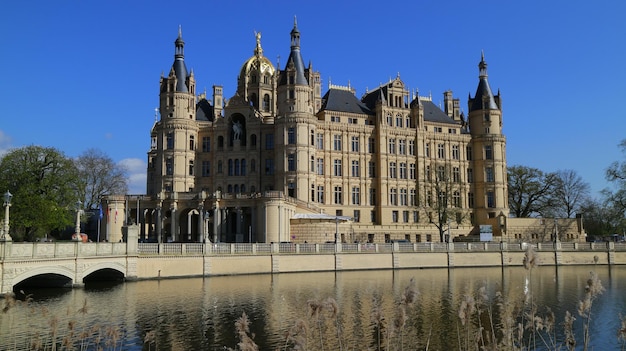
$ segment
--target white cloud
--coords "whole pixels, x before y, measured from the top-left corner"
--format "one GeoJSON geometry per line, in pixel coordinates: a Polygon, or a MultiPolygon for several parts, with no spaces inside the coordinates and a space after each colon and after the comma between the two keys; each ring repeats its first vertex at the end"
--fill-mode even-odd
{"type": "Polygon", "coordinates": [[[146,184],[147,176],[146,171],[147,167],[146,162],[140,159],[136,158],[129,158],[119,161],[119,164],[127,168],[128,174],[128,178],[129,194],[145,194],[146,190],[146,184]]]}
{"type": "Polygon", "coordinates": [[[0,156],[2,156],[8,152],[11,147],[12,139],[12,138],[1,130],[0,131],[0,156]]]}

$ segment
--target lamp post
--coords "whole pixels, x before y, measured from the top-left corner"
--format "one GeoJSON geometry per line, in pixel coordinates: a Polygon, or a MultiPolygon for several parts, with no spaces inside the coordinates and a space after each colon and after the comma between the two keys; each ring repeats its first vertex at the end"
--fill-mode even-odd
{"type": "Polygon", "coordinates": [[[0,241],[12,241],[12,239],[10,235],[9,234],[9,209],[11,205],[12,194],[7,190],[7,191],[4,195],[4,201],[5,213],[4,224],[2,230],[2,236],[0,237],[0,241]]]}
{"type": "Polygon", "coordinates": [[[81,201],[77,201],[75,205],[76,205],[76,217],[75,236],[75,240],[79,241],[82,239],[80,235],[80,216],[82,211],[81,208],[82,203],[81,201]]]}

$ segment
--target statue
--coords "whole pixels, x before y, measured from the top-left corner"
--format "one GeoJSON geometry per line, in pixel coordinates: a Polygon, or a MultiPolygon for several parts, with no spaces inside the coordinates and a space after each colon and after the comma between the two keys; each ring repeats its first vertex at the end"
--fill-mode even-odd
{"type": "Polygon", "coordinates": [[[240,140],[242,132],[243,132],[243,128],[241,123],[237,121],[238,122],[233,122],[233,140],[240,140]]]}

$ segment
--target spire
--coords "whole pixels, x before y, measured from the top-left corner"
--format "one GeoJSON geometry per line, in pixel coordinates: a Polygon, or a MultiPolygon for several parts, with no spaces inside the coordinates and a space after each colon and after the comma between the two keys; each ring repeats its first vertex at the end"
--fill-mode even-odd
{"type": "Polygon", "coordinates": [[[476,110],[484,110],[488,109],[491,110],[495,109],[499,109],[492,92],[487,78],[488,77],[487,70],[487,64],[484,57],[484,53],[485,52],[481,51],[481,60],[478,65],[479,69],[479,83],[474,98],[470,98],[470,105],[469,103],[470,110],[469,112],[476,110]]]}
{"type": "Polygon", "coordinates": [[[175,73],[177,82],[176,87],[176,92],[189,92],[185,82],[188,75],[186,66],[184,60],[184,41],[182,38],[182,28],[179,24],[178,36],[175,42],[175,60],[173,64],[172,69],[175,73]]]}
{"type": "MultiPolygon", "coordinates": [[[[309,85],[305,75],[305,67],[300,51],[300,33],[297,27],[297,21],[294,15],[294,26],[290,34],[291,36],[291,50],[285,69],[285,71],[289,70],[291,66],[295,71],[295,76],[292,83],[288,84],[309,85]]],[[[284,85],[291,81],[288,79],[288,75],[292,73],[285,72],[279,84],[284,85]]]]}

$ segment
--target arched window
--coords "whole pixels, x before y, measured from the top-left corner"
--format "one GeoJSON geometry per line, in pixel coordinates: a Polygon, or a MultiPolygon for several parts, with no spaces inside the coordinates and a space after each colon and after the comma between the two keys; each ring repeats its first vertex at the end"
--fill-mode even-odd
{"type": "Polygon", "coordinates": [[[247,160],[243,159],[241,161],[241,175],[244,176],[246,175],[246,165],[247,167],[246,161],[247,160]]]}
{"type": "Polygon", "coordinates": [[[257,139],[257,138],[256,134],[251,134],[250,139],[250,143],[252,147],[256,147],[257,139]]]}
{"type": "Polygon", "coordinates": [[[241,184],[241,188],[240,189],[241,193],[245,193],[245,184],[241,184]]]}
{"type": "Polygon", "coordinates": [[[263,98],[263,111],[268,112],[270,111],[270,99],[269,94],[265,94],[263,98]]]}
{"type": "Polygon", "coordinates": [[[252,104],[255,108],[258,108],[258,99],[256,94],[254,93],[252,93],[249,99],[252,104]]]}
{"type": "Polygon", "coordinates": [[[234,186],[234,193],[239,193],[239,186],[240,185],[236,184],[234,186]]]}
{"type": "Polygon", "coordinates": [[[218,141],[217,145],[219,149],[223,148],[224,144],[224,140],[223,136],[218,136],[218,141]]]}
{"type": "Polygon", "coordinates": [[[235,159],[234,162],[234,175],[236,176],[240,175],[240,163],[239,159],[235,159]]]}
{"type": "Polygon", "coordinates": [[[228,159],[228,176],[233,176],[233,161],[232,159],[228,159]]]}
{"type": "Polygon", "coordinates": [[[228,184],[227,188],[227,192],[230,193],[234,192],[232,191],[233,189],[231,184],[228,184]]]}

